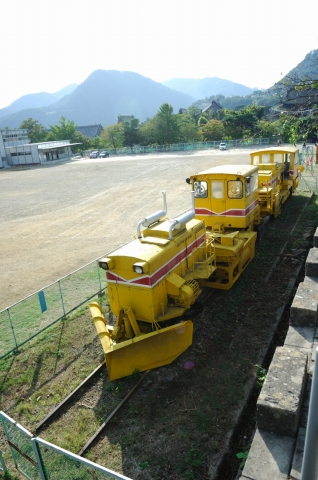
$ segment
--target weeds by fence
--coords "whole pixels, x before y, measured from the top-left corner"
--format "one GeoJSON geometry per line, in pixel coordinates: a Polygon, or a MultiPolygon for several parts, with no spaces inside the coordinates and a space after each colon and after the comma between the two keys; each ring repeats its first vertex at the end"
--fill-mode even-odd
{"type": "Polygon", "coordinates": [[[60,479],[67,480],[85,480],[88,478],[93,478],[97,480],[109,480],[113,479],[126,480],[132,480],[127,477],[92,462],[73,453],[63,449],[38,437],[33,437],[33,435],[3,412],[0,412],[1,421],[6,439],[9,445],[12,459],[14,464],[18,471],[31,480],[56,480],[60,479]]]}
{"type": "Polygon", "coordinates": [[[100,271],[97,260],[75,271],[37,292],[31,295],[0,312],[0,359],[18,348],[89,300],[106,288],[106,280],[105,276],[100,274],[100,271]]]}

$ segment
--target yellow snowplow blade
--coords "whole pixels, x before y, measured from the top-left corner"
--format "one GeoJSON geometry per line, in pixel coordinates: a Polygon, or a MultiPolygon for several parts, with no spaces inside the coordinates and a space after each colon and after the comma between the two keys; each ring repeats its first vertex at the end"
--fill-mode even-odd
{"type": "Polygon", "coordinates": [[[98,305],[95,303],[90,305],[90,309],[95,323],[96,328],[102,344],[106,359],[109,380],[113,380],[130,375],[136,371],[145,371],[171,363],[192,344],[193,329],[193,325],[192,321],[182,321],[175,325],[164,328],[160,330],[134,337],[134,338],[115,344],[111,340],[101,311],[98,305]]]}

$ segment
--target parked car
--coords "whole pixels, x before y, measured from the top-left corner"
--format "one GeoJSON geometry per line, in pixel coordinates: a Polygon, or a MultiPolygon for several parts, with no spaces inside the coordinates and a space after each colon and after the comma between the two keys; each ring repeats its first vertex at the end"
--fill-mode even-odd
{"type": "Polygon", "coordinates": [[[99,154],[99,158],[105,158],[109,157],[109,152],[105,151],[103,151],[99,154]]]}
{"type": "Polygon", "coordinates": [[[90,158],[91,159],[98,158],[99,156],[99,152],[97,151],[93,151],[92,153],[91,151],[90,158]]]}
{"type": "Polygon", "coordinates": [[[221,142],[219,146],[219,150],[226,150],[226,143],[225,142],[221,142]]]}

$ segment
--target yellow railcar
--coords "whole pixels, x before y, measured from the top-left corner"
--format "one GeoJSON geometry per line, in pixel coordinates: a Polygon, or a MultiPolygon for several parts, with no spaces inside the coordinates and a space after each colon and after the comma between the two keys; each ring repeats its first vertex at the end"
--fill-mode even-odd
{"type": "Polygon", "coordinates": [[[276,218],[280,214],[282,205],[298,186],[300,177],[300,172],[304,169],[299,164],[299,149],[295,147],[276,147],[256,151],[251,153],[251,164],[258,167],[259,175],[259,200],[261,216],[272,215],[276,218]]]}
{"type": "Polygon", "coordinates": [[[110,308],[116,317],[116,326],[108,326],[97,302],[90,305],[92,315],[105,353],[108,373],[111,380],[132,374],[136,370],[142,371],[170,363],[191,345],[193,326],[190,320],[184,321],[181,317],[194,303],[202,291],[197,279],[210,277],[215,269],[215,256],[211,238],[206,238],[206,229],[203,221],[195,219],[194,207],[193,209],[171,220],[165,218],[166,209],[151,215],[138,223],[136,239],[111,253],[99,262],[99,266],[106,271],[110,308]],[[141,226],[147,227],[141,232],[141,226]]]}
{"type": "Polygon", "coordinates": [[[205,286],[226,290],[231,288],[242,272],[255,255],[255,245],[257,234],[254,230],[254,226],[260,224],[260,211],[258,199],[258,167],[247,165],[226,165],[213,167],[190,177],[187,181],[193,188],[195,200],[195,217],[204,221],[207,231],[207,235],[213,237],[216,259],[216,268],[212,275],[207,280],[200,282],[205,286]]]}

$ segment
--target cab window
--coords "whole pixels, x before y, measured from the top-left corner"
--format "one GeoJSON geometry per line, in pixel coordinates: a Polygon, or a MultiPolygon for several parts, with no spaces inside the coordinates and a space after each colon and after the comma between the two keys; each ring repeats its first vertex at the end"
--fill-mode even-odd
{"type": "Polygon", "coordinates": [[[270,154],[262,154],[262,163],[270,163],[270,154]]]}
{"type": "Polygon", "coordinates": [[[240,180],[237,180],[233,181],[229,181],[228,184],[228,198],[237,199],[239,199],[243,197],[243,186],[241,181],[240,180]]]}
{"type": "Polygon", "coordinates": [[[253,164],[255,165],[259,164],[260,160],[260,159],[259,155],[255,155],[251,158],[253,158],[253,164]]]}
{"type": "Polygon", "coordinates": [[[257,190],[258,186],[258,176],[259,175],[255,174],[248,177],[246,179],[246,197],[247,197],[256,190],[257,190]]]}
{"type": "Polygon", "coordinates": [[[203,181],[195,181],[194,184],[194,197],[197,198],[207,198],[208,192],[207,186],[207,182],[203,181]]]}
{"type": "Polygon", "coordinates": [[[212,194],[212,198],[224,198],[224,182],[222,181],[212,181],[211,184],[212,194]]]}
{"type": "Polygon", "coordinates": [[[283,162],[283,154],[281,153],[278,154],[277,152],[275,155],[274,153],[274,161],[275,163],[279,163],[282,164],[283,162]]]}

